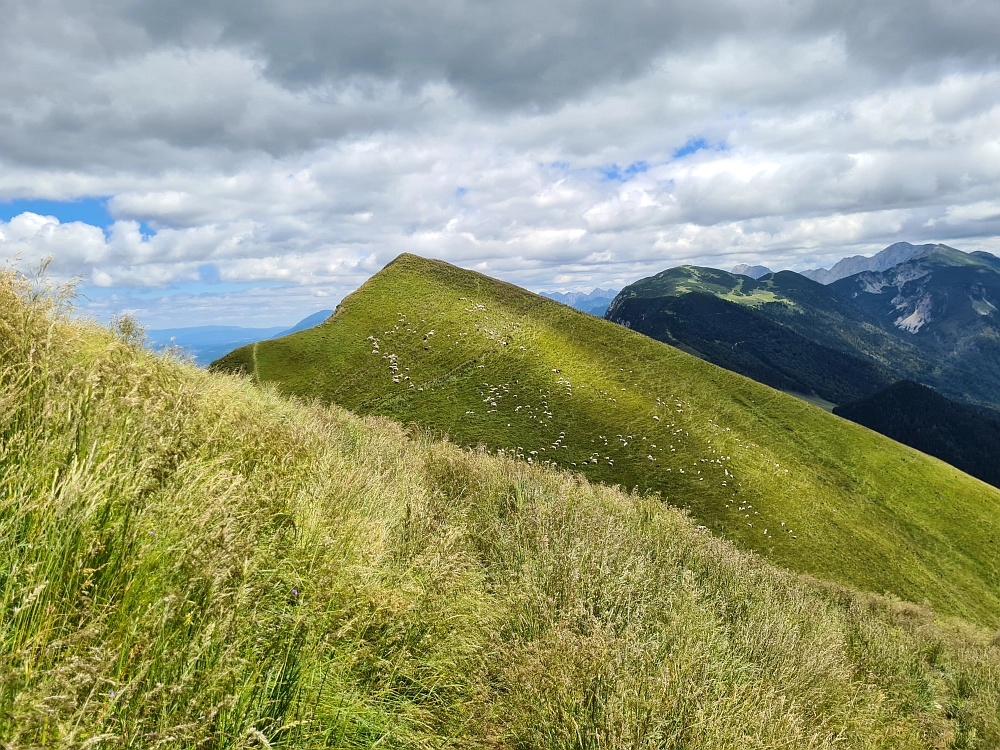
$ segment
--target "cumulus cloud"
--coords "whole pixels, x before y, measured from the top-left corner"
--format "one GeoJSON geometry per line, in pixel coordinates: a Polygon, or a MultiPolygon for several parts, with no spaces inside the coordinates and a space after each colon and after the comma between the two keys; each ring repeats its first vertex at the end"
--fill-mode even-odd
{"type": "Polygon", "coordinates": [[[810,2],[710,0],[651,3],[640,0],[558,0],[489,4],[431,0],[426,3],[295,0],[170,0],[11,0],[0,28],[0,199],[101,197],[114,223],[99,227],[24,211],[0,222],[0,255],[34,261],[51,254],[54,274],[80,277],[95,315],[114,305],[143,312],[155,326],[252,318],[255,324],[295,322],[321,294],[326,307],[402,251],[438,257],[540,290],[622,284],[681,262],[726,267],[744,261],[801,269],[899,241],[948,241],[965,249],[1000,249],[1000,68],[992,32],[1000,15],[996,2],[810,2]]]}

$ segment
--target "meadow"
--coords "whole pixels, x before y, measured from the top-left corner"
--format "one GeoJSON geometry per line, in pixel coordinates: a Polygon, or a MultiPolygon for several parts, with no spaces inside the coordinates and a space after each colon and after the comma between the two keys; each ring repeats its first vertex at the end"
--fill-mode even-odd
{"type": "Polygon", "coordinates": [[[929,608],[788,572],[705,531],[686,513],[652,496],[592,484],[582,475],[436,440],[427,431],[313,401],[297,402],[241,377],[210,374],[143,348],[141,328],[126,316],[107,329],[70,320],[61,298],[8,271],[0,277],[0,742],[6,748],[494,747],[617,748],[903,748],[1000,746],[1000,639],[995,630],[937,614],[929,608]]]}
{"type": "Polygon", "coordinates": [[[687,510],[700,526],[779,565],[851,587],[931,605],[940,612],[994,627],[1000,624],[1000,492],[946,464],[790,396],[710,364],[670,346],[488,277],[443,263],[404,254],[348,297],[326,323],[307,331],[238,350],[212,365],[216,371],[242,372],[258,383],[271,383],[286,395],[340,405],[357,413],[385,416],[464,446],[568,471],[687,510]]]}

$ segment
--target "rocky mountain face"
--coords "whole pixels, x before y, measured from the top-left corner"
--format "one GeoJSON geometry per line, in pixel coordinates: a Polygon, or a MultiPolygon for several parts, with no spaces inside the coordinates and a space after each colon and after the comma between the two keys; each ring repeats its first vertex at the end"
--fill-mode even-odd
{"type": "Polygon", "coordinates": [[[919,381],[933,386],[951,398],[996,407],[1000,401],[1000,280],[1000,258],[984,252],[967,253],[938,245],[935,250],[881,272],[865,272],[836,282],[829,287],[840,296],[849,300],[885,330],[913,343],[938,364],[939,370],[934,378],[919,381]]]}
{"type": "Polygon", "coordinates": [[[773,273],[771,269],[762,265],[756,265],[738,264],[732,268],[732,274],[744,275],[754,279],[758,279],[766,275],[773,273]]]}
{"type": "Polygon", "coordinates": [[[1000,406],[1000,259],[986,253],[967,253],[942,245],[915,246],[900,242],[875,257],[861,260],[882,264],[900,256],[907,259],[884,270],[864,271],[826,285],[786,270],[756,279],[712,269],[686,266],[670,269],[624,288],[609,308],[607,318],[669,343],[690,348],[715,363],[782,389],[811,392],[841,405],[872,388],[887,371],[891,380],[909,379],[934,388],[947,397],[996,414],[1000,406]],[[696,297],[707,294],[754,314],[740,313],[696,297]],[[852,364],[859,359],[879,369],[866,371],[852,364]],[[804,339],[823,349],[807,347],[804,339]]]}
{"type": "Polygon", "coordinates": [[[944,346],[946,352],[957,353],[961,341],[988,330],[994,330],[1000,321],[996,314],[1000,301],[1000,258],[984,252],[966,253],[938,244],[931,253],[924,254],[881,272],[867,271],[836,282],[830,287],[842,297],[849,298],[880,321],[881,325],[917,336],[919,340],[944,346]]]}
{"type": "Polygon", "coordinates": [[[842,259],[829,269],[813,269],[802,271],[801,275],[823,284],[830,284],[841,279],[860,273],[885,271],[901,263],[933,252],[939,248],[947,248],[943,245],[926,244],[917,246],[906,242],[899,242],[888,247],[873,256],[854,256],[842,259]]]}

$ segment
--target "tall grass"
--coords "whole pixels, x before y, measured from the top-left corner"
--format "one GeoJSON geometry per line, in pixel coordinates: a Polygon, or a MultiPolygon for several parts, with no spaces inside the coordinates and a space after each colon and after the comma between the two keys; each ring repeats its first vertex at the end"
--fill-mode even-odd
{"type": "Polygon", "coordinates": [[[329,321],[315,328],[239,350],[212,365],[222,371],[251,373],[256,381],[274,382],[286,396],[321,399],[354,411],[421,425],[466,447],[479,446],[583,473],[591,481],[660,493],[666,503],[689,510],[699,524],[782,567],[855,588],[931,604],[939,614],[961,617],[987,627],[1000,627],[1000,491],[926,455],[665,344],[491,278],[437,261],[402,255],[346,299],[329,321]]]}
{"type": "Polygon", "coordinates": [[[687,516],[654,499],[589,484],[581,478],[450,446],[391,423],[312,404],[297,404],[236,378],[211,375],[142,350],[134,324],[121,319],[112,331],[67,321],[51,295],[37,295],[23,278],[6,272],[0,280],[0,743],[5,747],[551,747],[564,748],[1000,747],[1000,644],[993,634],[955,621],[941,622],[924,607],[863,594],[779,570],[696,527],[687,516]]]}

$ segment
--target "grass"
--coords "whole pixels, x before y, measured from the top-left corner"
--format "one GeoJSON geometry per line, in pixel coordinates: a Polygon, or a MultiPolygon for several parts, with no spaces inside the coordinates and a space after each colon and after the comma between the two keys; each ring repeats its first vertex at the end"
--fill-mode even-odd
{"type": "Polygon", "coordinates": [[[932,604],[938,611],[994,627],[1000,622],[1000,492],[947,465],[787,395],[715,367],[671,347],[514,287],[443,263],[403,255],[346,300],[326,324],[294,335],[239,350],[213,365],[218,369],[241,370],[287,394],[337,404],[364,414],[383,415],[420,426],[460,444],[577,472],[595,481],[653,494],[684,510],[713,533],[788,568],[864,590],[932,604]]]}
{"type": "Polygon", "coordinates": [[[763,281],[711,268],[686,265],[668,269],[656,275],[631,284],[627,292],[634,297],[680,296],[692,292],[702,292],[712,294],[731,302],[757,308],[768,303],[778,303],[794,310],[796,303],[783,294],[780,286],[770,277],[763,281]]]}
{"type": "Polygon", "coordinates": [[[689,516],[650,497],[591,484],[582,476],[433,440],[426,432],[316,403],[298,404],[240,378],[209,374],[141,349],[142,332],[126,317],[109,330],[67,321],[49,296],[34,294],[26,280],[9,273],[0,277],[0,739],[3,748],[497,747],[632,748],[1000,747],[1000,637],[988,629],[937,616],[929,609],[792,574],[701,530],[689,516]]]}

